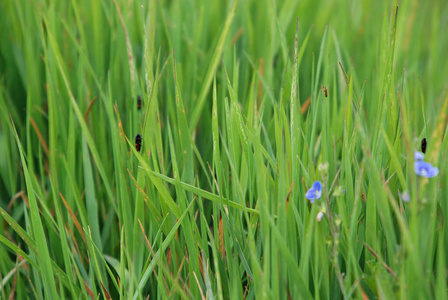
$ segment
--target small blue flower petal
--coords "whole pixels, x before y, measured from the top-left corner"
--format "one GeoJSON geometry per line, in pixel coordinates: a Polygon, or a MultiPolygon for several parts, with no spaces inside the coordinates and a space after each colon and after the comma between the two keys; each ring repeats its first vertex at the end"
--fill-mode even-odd
{"type": "Polygon", "coordinates": [[[313,183],[312,187],[317,191],[321,191],[322,189],[322,183],[319,181],[317,181],[313,183]]]}
{"type": "Polygon", "coordinates": [[[315,198],[315,190],[312,188],[310,188],[305,195],[306,198],[312,201],[310,202],[313,203],[315,198]]]}
{"type": "Polygon", "coordinates": [[[319,181],[315,181],[317,182],[314,182],[311,188],[306,192],[305,197],[310,200],[311,200],[311,203],[314,203],[314,200],[320,199],[322,194],[322,183],[319,181]]]}
{"type": "Polygon", "coordinates": [[[437,176],[439,172],[439,170],[438,168],[431,165],[430,163],[422,161],[415,161],[414,165],[415,173],[421,177],[430,178],[437,176]]]}
{"type": "Polygon", "coordinates": [[[414,156],[414,160],[416,161],[420,161],[424,159],[424,154],[420,152],[416,151],[415,150],[414,156]]]}

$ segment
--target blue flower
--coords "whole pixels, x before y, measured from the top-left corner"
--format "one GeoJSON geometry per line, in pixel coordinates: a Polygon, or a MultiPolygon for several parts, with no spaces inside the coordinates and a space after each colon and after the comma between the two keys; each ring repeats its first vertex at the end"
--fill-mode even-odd
{"type": "Polygon", "coordinates": [[[415,161],[414,165],[415,173],[421,177],[430,178],[437,176],[439,172],[439,170],[438,168],[431,165],[430,163],[422,161],[415,161]]]}
{"type": "Polygon", "coordinates": [[[307,199],[311,200],[311,204],[312,202],[313,204],[314,200],[320,199],[322,194],[322,183],[319,181],[315,181],[317,182],[314,182],[311,188],[307,191],[305,196],[306,196],[307,199]]]}
{"type": "Polygon", "coordinates": [[[416,151],[415,150],[414,156],[414,160],[416,161],[420,161],[424,159],[424,154],[420,152],[416,151]]]}

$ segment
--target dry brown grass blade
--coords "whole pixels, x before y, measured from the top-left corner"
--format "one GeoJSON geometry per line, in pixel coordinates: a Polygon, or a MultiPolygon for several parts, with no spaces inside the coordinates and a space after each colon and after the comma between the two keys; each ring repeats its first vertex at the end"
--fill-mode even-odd
{"type": "Polygon", "coordinates": [[[127,170],[131,178],[135,184],[137,188],[141,194],[144,198],[144,200],[146,203],[148,199],[149,201],[149,199],[147,195],[143,190],[138,184],[134,177],[132,175],[128,168],[127,169],[127,170]]]}
{"type": "Polygon", "coordinates": [[[199,288],[199,289],[201,295],[201,299],[204,300],[206,299],[203,293],[202,288],[197,277],[196,273],[193,270],[193,274],[199,288]]]}
{"type": "Polygon", "coordinates": [[[128,168],[127,169],[127,170],[131,178],[138,190],[144,198],[145,203],[149,206],[149,209],[153,212],[151,213],[155,216],[155,220],[160,224],[162,221],[162,216],[161,216],[159,211],[151,201],[140,185],[139,185],[134,177],[128,168]]]}
{"type": "Polygon", "coordinates": [[[223,259],[225,258],[224,238],[223,233],[223,224],[222,215],[220,215],[218,231],[219,233],[218,239],[219,237],[219,251],[223,259]]]}
{"type": "Polygon", "coordinates": [[[286,198],[286,212],[288,209],[289,203],[289,199],[295,185],[295,183],[294,181],[291,185],[286,198]]]}
{"type": "Polygon", "coordinates": [[[96,101],[98,97],[97,95],[96,97],[91,100],[88,106],[84,115],[84,119],[87,124],[88,116],[89,114],[93,105],[96,101]]]}
{"type": "Polygon", "coordinates": [[[307,100],[302,104],[301,109],[301,113],[302,115],[305,114],[305,113],[308,109],[310,105],[311,101],[311,96],[309,96],[307,100]]]}
{"type": "Polygon", "coordinates": [[[381,264],[385,267],[387,271],[395,277],[397,277],[396,273],[384,262],[381,260],[379,258],[378,254],[368,245],[364,242],[363,243],[363,244],[376,259],[380,260],[381,264]]]}
{"type": "Polygon", "coordinates": [[[203,278],[205,279],[204,274],[204,264],[202,260],[201,254],[199,252],[198,254],[199,262],[199,266],[202,277],[203,278]]]}
{"type": "Polygon", "coordinates": [[[83,282],[86,290],[91,299],[96,299],[96,298],[93,292],[84,279],[83,278],[83,282]]]}
{"type": "Polygon", "coordinates": [[[138,220],[139,224],[142,231],[143,235],[145,239],[146,245],[147,243],[148,248],[151,252],[152,254],[153,252],[153,250],[148,238],[147,237],[147,236],[144,229],[142,224],[139,218],[138,220]]]}
{"type": "Polygon", "coordinates": [[[101,281],[100,282],[101,286],[103,290],[105,298],[108,300],[112,300],[112,297],[111,299],[110,295],[106,289],[101,281]]]}
{"type": "Polygon", "coordinates": [[[369,300],[369,298],[363,289],[361,285],[359,286],[361,290],[362,299],[365,300],[369,300]]]}
{"type": "Polygon", "coordinates": [[[169,246],[166,254],[167,265],[169,269],[170,268],[172,260],[172,254],[171,249],[169,246]]]}
{"type": "Polygon", "coordinates": [[[244,31],[244,29],[245,28],[241,27],[234,36],[231,41],[232,45],[236,43],[242,35],[244,31]]]}
{"type": "Polygon", "coordinates": [[[72,251],[76,251],[82,259],[83,259],[88,265],[90,261],[85,252],[81,252],[80,248],[77,241],[71,228],[67,226],[65,226],[65,228],[68,236],[69,235],[70,235],[74,244],[75,249],[72,251]]]}
{"type": "MultiPolygon", "coordinates": [[[[155,257],[156,253],[154,252],[152,247],[146,234],[142,224],[139,218],[138,220],[139,224],[147,245],[149,250],[150,250],[150,256],[155,257]]],[[[167,285],[165,277],[163,275],[163,278],[168,295],[170,294],[170,291],[167,285]]],[[[154,267],[153,271],[156,277],[157,279],[158,277],[158,276],[157,272],[154,267]]]]}
{"type": "Polygon", "coordinates": [[[74,213],[68,204],[65,199],[62,195],[63,194],[59,193],[60,196],[63,201],[64,204],[70,214],[75,225],[78,231],[83,239],[84,243],[87,244],[86,241],[86,239],[82,228],[74,213]]]}
{"type": "Polygon", "coordinates": [[[15,298],[15,294],[17,283],[18,264],[16,260],[15,271],[14,278],[12,287],[11,288],[11,292],[9,296],[9,300],[14,300],[15,298]]]}
{"type": "Polygon", "coordinates": [[[33,118],[31,117],[30,116],[30,121],[37,135],[45,153],[46,153],[47,157],[49,156],[49,150],[48,146],[45,141],[33,118]]]}
{"type": "Polygon", "coordinates": [[[24,191],[19,191],[21,192],[16,193],[12,198],[9,204],[8,203],[7,211],[9,212],[12,208],[13,205],[18,198],[21,197],[25,204],[28,209],[29,207],[29,205],[28,200],[24,191]]]}

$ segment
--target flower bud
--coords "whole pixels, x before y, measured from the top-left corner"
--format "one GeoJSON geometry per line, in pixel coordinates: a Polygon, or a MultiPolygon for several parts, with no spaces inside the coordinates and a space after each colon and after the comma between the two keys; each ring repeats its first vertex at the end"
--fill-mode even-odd
{"type": "Polygon", "coordinates": [[[324,163],[320,163],[318,166],[318,170],[324,177],[328,174],[329,164],[330,163],[326,162],[324,163]]]}
{"type": "Polygon", "coordinates": [[[322,219],[324,215],[323,212],[319,212],[317,215],[317,222],[320,222],[322,219]]]}

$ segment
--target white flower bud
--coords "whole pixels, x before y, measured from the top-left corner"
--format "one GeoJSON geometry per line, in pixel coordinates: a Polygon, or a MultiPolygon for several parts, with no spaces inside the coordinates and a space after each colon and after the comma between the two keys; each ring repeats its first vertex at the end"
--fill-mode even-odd
{"type": "Polygon", "coordinates": [[[329,163],[327,162],[323,163],[320,163],[318,166],[318,171],[326,175],[328,172],[329,167],[329,163]]]}
{"type": "Polygon", "coordinates": [[[324,215],[322,212],[319,212],[317,215],[317,222],[320,222],[322,219],[324,215]]]}

